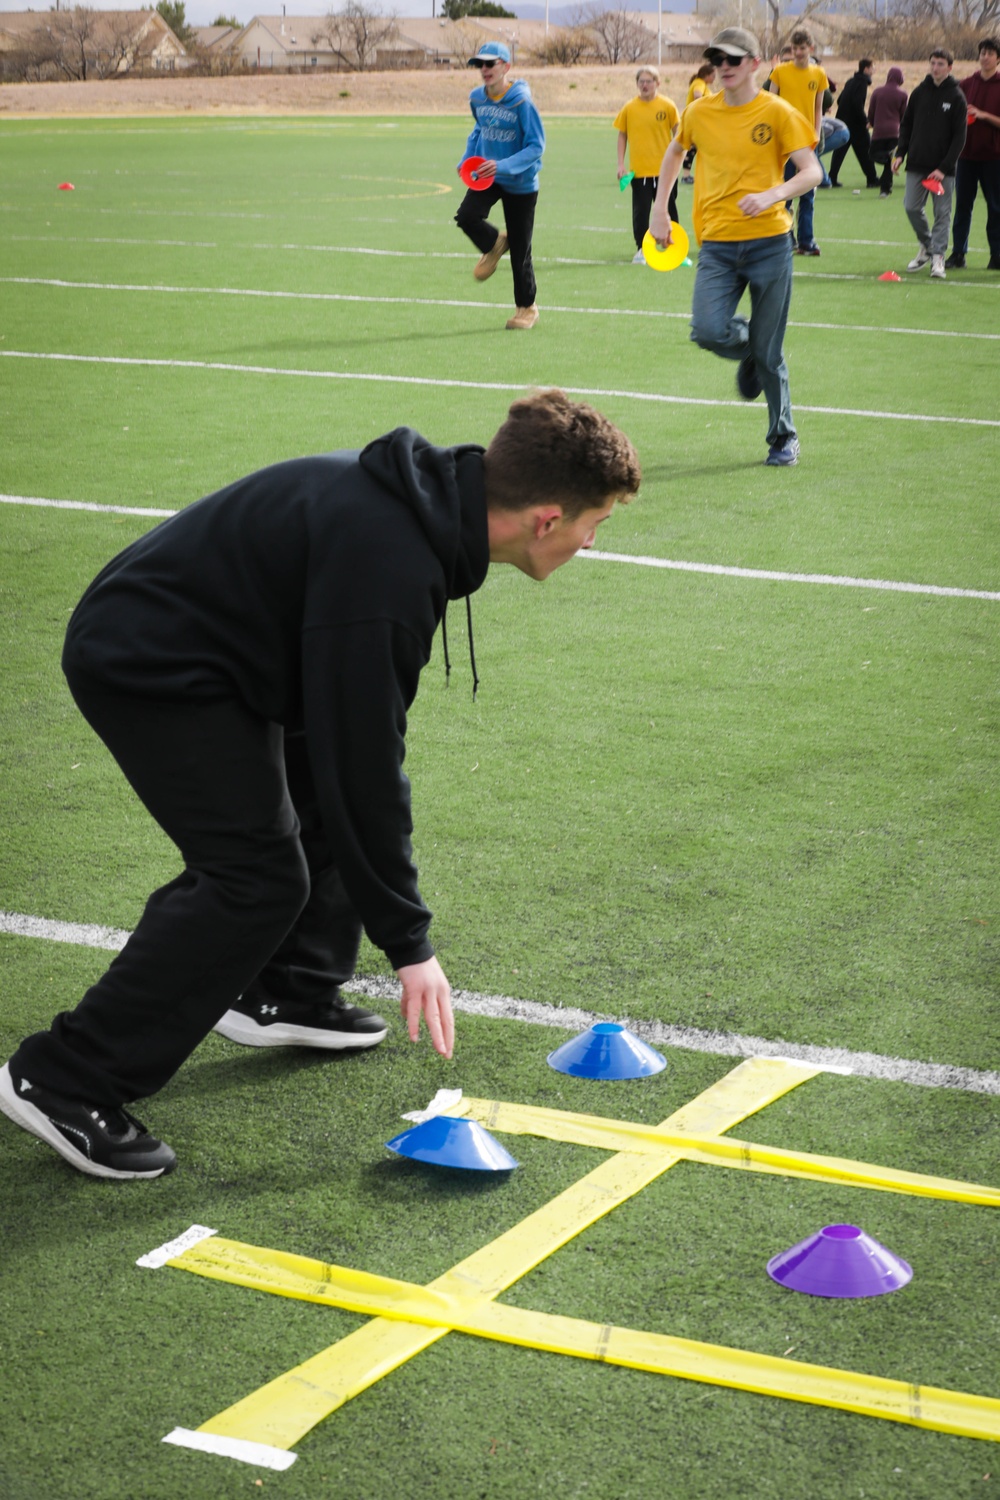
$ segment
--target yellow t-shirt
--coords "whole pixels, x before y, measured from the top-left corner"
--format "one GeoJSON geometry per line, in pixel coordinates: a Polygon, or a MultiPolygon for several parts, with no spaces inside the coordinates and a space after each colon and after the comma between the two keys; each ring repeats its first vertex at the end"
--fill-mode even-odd
{"type": "Polygon", "coordinates": [[[700,98],[705,96],[709,91],[706,81],[702,78],[696,76],[689,86],[685,103],[685,107],[695,102],[700,98]]]}
{"type": "Polygon", "coordinates": [[[791,230],[791,218],[782,201],[755,218],[744,215],[737,204],[748,193],[766,191],[782,182],[785,163],[793,151],[815,147],[816,136],[811,123],[783,99],[761,90],[749,104],[729,107],[722,90],[684,109],[676,140],[686,151],[695,145],[698,152],[698,170],[695,180],[693,224],[699,243],[705,240],[735,241],[778,236],[791,230]]]}
{"type": "Polygon", "coordinates": [[[614,128],[626,134],[628,138],[629,166],[637,177],[658,177],[664,153],[672,138],[680,117],[676,105],[664,95],[658,93],[648,102],[637,96],[621,108],[614,122],[614,128]]]}
{"type": "Polygon", "coordinates": [[[829,84],[824,69],[812,63],[806,68],[799,68],[792,62],[779,64],[771,73],[771,92],[777,94],[802,113],[811,124],[815,123],[817,97],[821,98],[829,84]]]}

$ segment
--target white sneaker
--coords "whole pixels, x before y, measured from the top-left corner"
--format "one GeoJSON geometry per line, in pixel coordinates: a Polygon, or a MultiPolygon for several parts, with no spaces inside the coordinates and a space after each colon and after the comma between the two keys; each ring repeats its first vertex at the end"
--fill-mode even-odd
{"type": "Polygon", "coordinates": [[[922,246],[915,257],[909,262],[906,268],[910,272],[920,271],[931,259],[930,251],[922,246]]]}
{"type": "Polygon", "coordinates": [[[631,263],[635,265],[640,264],[645,264],[645,257],[641,249],[638,249],[632,259],[631,263]]]}
{"type": "Polygon", "coordinates": [[[932,255],[931,277],[937,279],[946,279],[946,273],[943,255],[932,255]]]}

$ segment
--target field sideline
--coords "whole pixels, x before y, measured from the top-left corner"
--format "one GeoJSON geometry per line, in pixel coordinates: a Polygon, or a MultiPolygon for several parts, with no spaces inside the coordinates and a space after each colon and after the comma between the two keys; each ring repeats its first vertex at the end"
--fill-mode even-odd
{"type": "MultiPolygon", "coordinates": [[[[383,954],[365,946],[357,983],[394,1017],[386,1044],[357,1059],[249,1053],[215,1035],[140,1116],[178,1151],[180,1170],[160,1183],[103,1187],[0,1120],[0,1229],[8,1246],[0,1292],[0,1352],[13,1378],[0,1420],[0,1495],[12,1500],[218,1500],[264,1489],[293,1500],[350,1494],[406,1500],[523,1500],[524,1496],[704,1500],[974,1497],[988,1490],[995,1449],[982,1441],[449,1333],[299,1439],[294,1466],[277,1474],[161,1442],[173,1427],[192,1428],[365,1324],[362,1315],[134,1265],[196,1222],[224,1237],[424,1285],[506,1233],[610,1157],[587,1146],[503,1135],[521,1166],[504,1180],[457,1181],[390,1156],[383,1145],[437,1089],[653,1125],[719,1083],[741,1057],[772,1051],[854,1071],[818,1074],[732,1131],[761,1144],[975,1183],[998,1183],[996,688],[1000,559],[995,521],[997,277],[987,274],[982,206],[974,217],[969,273],[878,283],[913,252],[898,196],[818,194],[819,259],[796,271],[787,349],[803,462],[787,474],[764,470],[763,411],[735,399],[731,370],[688,343],[691,270],[660,276],[634,266],[606,120],[552,119],[536,236],[541,321],[529,335],[508,335],[509,271],[478,287],[454,215],[455,118],[0,120],[6,169],[0,188],[0,614],[5,662],[0,733],[8,836],[0,853],[1,1057],[92,984],[176,859],[70,703],[57,666],[66,615],[103,562],[160,518],[252,468],[298,453],[354,446],[405,421],[439,442],[486,441],[517,392],[552,383],[586,394],[633,437],[644,465],[642,494],[602,529],[601,548],[540,588],[497,568],[474,600],[478,701],[456,619],[450,688],[436,649],[411,716],[409,752],[421,880],[460,1011],[457,1056],[447,1064],[401,1035],[383,954]],[[621,1086],[569,1079],[544,1066],[549,1050],[593,1016],[627,1017],[669,1055],[665,1073],[621,1086]]],[[[995,1398],[1000,1266],[990,1208],[684,1162],[572,1238],[502,1294],[504,1305],[995,1398]],[[889,1297],[834,1303],[777,1289],[762,1268],[776,1251],[830,1222],[854,1222],[914,1265],[913,1283],[889,1297]]]]}

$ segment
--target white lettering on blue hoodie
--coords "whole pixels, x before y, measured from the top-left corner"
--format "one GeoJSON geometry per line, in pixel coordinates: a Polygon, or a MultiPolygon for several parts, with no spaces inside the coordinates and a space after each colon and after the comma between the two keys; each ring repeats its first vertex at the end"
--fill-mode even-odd
{"type": "Polygon", "coordinates": [[[511,194],[525,194],[537,191],[539,170],[545,145],[544,129],[527,84],[516,80],[498,102],[489,98],[486,88],[481,86],[471,93],[469,102],[475,124],[468,138],[465,156],[480,156],[497,162],[496,183],[511,194]]]}

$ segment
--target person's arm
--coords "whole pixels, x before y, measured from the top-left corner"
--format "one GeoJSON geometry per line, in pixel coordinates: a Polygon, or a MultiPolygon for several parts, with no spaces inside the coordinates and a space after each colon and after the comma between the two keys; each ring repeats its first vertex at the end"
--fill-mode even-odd
{"type": "Polygon", "coordinates": [[[951,142],[948,150],[939,167],[930,175],[942,178],[955,175],[958,158],[965,144],[968,129],[967,118],[967,110],[952,110],[951,142]]]}
{"type": "Polygon", "coordinates": [[[967,113],[973,116],[974,120],[986,123],[996,128],[1000,129],[1000,117],[992,114],[974,105],[967,105],[967,113]]]}
{"type": "Polygon", "coordinates": [[[896,150],[891,166],[894,174],[898,173],[907,154],[912,129],[913,117],[913,101],[915,96],[911,94],[903,114],[896,150]]]}
{"type": "Polygon", "coordinates": [[[619,181],[625,174],[625,155],[627,144],[627,134],[623,131],[619,131],[617,143],[617,177],[619,181]]]}
{"type": "Polygon", "coordinates": [[[779,203],[796,198],[818,185],[822,178],[822,169],[813,147],[804,147],[791,152],[790,159],[797,169],[793,177],[761,192],[747,194],[739,200],[738,207],[748,217],[755,217],[779,203]]]}
{"type": "Polygon", "coordinates": [[[681,169],[686,149],[675,136],[666,149],[659,171],[658,184],[649,222],[649,230],[654,239],[661,248],[671,243],[671,223],[668,210],[669,198],[681,169]]]}
{"type": "Polygon", "coordinates": [[[822,85],[817,88],[816,94],[813,123],[818,145],[822,143],[822,130],[821,128],[823,95],[828,81],[824,72],[822,85]]]}

